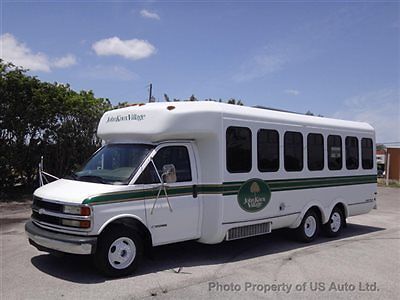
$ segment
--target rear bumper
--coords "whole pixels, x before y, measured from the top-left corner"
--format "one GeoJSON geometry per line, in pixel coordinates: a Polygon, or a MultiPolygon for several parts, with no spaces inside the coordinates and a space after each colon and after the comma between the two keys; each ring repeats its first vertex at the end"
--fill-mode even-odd
{"type": "Polygon", "coordinates": [[[28,221],[25,226],[25,230],[28,237],[31,245],[35,246],[38,250],[48,252],[52,252],[56,251],[66,253],[77,254],[81,254],[86,255],[94,253],[96,249],[97,237],[89,237],[77,236],[54,232],[40,228],[31,221],[28,221]]]}

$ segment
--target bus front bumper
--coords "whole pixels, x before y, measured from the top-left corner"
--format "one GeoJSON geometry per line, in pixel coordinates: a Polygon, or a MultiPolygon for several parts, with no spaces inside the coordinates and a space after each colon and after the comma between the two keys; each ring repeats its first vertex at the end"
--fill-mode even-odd
{"type": "Polygon", "coordinates": [[[29,239],[29,243],[34,246],[40,251],[51,252],[61,252],[66,253],[86,255],[94,253],[96,249],[97,237],[89,237],[77,236],[54,232],[40,228],[31,221],[28,221],[25,226],[25,230],[27,235],[29,239]]]}

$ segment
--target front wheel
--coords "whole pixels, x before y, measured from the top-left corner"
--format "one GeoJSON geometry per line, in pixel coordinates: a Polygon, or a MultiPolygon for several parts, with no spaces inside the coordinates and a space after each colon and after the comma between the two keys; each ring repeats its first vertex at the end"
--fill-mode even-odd
{"type": "Polygon", "coordinates": [[[319,231],[320,223],[318,215],[314,210],[309,210],[305,215],[300,225],[295,231],[296,237],[299,241],[308,243],[313,241],[317,236],[319,231]]]}
{"type": "Polygon", "coordinates": [[[138,232],[132,229],[124,227],[115,227],[108,230],[99,238],[97,250],[94,256],[94,262],[97,268],[104,274],[111,277],[119,277],[131,274],[137,267],[141,259],[143,251],[143,242],[138,232]]]}
{"type": "Polygon", "coordinates": [[[324,226],[324,232],[327,236],[331,237],[335,237],[339,235],[343,227],[344,223],[344,215],[342,212],[342,210],[337,207],[335,207],[332,212],[330,216],[329,220],[324,226]]]}

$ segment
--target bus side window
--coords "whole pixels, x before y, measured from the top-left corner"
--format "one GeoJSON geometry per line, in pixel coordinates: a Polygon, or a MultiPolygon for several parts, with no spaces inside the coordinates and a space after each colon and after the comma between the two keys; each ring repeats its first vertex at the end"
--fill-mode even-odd
{"type": "Polygon", "coordinates": [[[251,130],[246,127],[231,127],[233,126],[227,128],[226,133],[226,164],[228,172],[233,173],[246,173],[250,171],[252,167],[252,146],[251,148],[252,141],[251,130]]]}
{"type": "Polygon", "coordinates": [[[372,139],[368,138],[362,138],[361,142],[361,146],[362,166],[363,169],[372,169],[373,167],[373,144],[372,139]]]}
{"type": "Polygon", "coordinates": [[[342,140],[340,136],[336,135],[329,135],[328,138],[328,168],[331,170],[338,170],[342,169],[342,140]]]}
{"type": "Polygon", "coordinates": [[[347,136],[345,140],[346,158],[346,167],[349,171],[350,170],[358,169],[359,165],[359,150],[358,141],[357,137],[355,137],[347,136]]]}
{"type": "Polygon", "coordinates": [[[303,135],[299,132],[294,132],[286,131],[284,137],[284,166],[286,171],[301,171],[303,168],[303,135]]]}
{"type": "Polygon", "coordinates": [[[278,171],[279,167],[279,135],[278,131],[274,130],[260,129],[257,134],[257,145],[258,163],[258,167],[259,171],[264,172],[274,172],[278,171]]]}
{"type": "Polygon", "coordinates": [[[324,166],[324,141],[323,136],[322,134],[310,133],[307,137],[307,153],[308,169],[312,171],[321,170],[323,170],[324,166]]]}

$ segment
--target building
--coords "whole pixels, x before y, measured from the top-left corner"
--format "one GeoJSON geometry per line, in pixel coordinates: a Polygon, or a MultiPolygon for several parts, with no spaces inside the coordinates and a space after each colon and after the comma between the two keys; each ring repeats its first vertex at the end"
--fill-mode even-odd
{"type": "Polygon", "coordinates": [[[389,180],[391,180],[400,181],[400,146],[391,146],[386,148],[386,163],[389,167],[388,170],[386,165],[386,172],[389,172],[389,180]]]}

